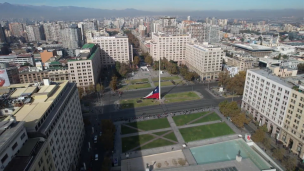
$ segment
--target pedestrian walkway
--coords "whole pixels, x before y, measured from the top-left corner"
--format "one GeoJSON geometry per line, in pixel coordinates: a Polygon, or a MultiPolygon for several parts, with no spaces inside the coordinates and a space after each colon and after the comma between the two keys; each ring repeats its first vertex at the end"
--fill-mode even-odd
{"type": "Polygon", "coordinates": [[[213,113],[213,111],[206,114],[201,116],[196,119],[193,120],[187,123],[186,125],[190,124],[194,122],[207,116],[211,114],[212,113],[213,113]]]}
{"type": "Polygon", "coordinates": [[[148,77],[149,82],[151,86],[151,87],[155,87],[155,85],[151,77],[148,77]]]}
{"type": "Polygon", "coordinates": [[[170,116],[167,117],[167,118],[172,129],[173,130],[176,137],[179,143],[184,144],[182,143],[186,143],[185,142],[180,132],[179,131],[179,130],[174,121],[172,117],[170,116]]]}
{"type": "Polygon", "coordinates": [[[214,110],[214,113],[215,111],[218,115],[219,116],[221,117],[222,121],[224,121],[228,126],[229,124],[230,129],[231,127],[233,131],[238,134],[242,134],[244,137],[245,133],[246,132],[243,132],[234,125],[234,124],[221,114],[217,106],[214,110]]]}
{"type": "Polygon", "coordinates": [[[121,129],[121,127],[122,126],[118,125],[116,127],[117,132],[116,130],[115,139],[115,143],[114,145],[115,149],[115,153],[113,155],[114,159],[116,157],[118,160],[118,164],[119,166],[121,161],[121,157],[120,155],[122,152],[122,145],[120,133],[119,133],[121,129]]]}

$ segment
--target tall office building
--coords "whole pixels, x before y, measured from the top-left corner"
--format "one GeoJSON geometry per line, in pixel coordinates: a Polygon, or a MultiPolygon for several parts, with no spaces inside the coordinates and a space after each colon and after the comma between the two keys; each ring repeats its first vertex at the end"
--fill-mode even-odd
{"type": "Polygon", "coordinates": [[[186,33],[187,31],[190,35],[191,33],[191,38],[195,38],[198,42],[204,42],[206,39],[206,24],[204,23],[205,24],[199,23],[192,23],[186,26],[186,33]]]}
{"type": "Polygon", "coordinates": [[[76,26],[78,25],[73,25],[67,28],[62,29],[61,34],[62,32],[62,43],[64,48],[73,49],[79,48],[81,45],[81,30],[76,26]]]}
{"type": "Polygon", "coordinates": [[[281,141],[287,147],[301,158],[304,159],[304,150],[303,146],[304,142],[304,131],[303,127],[304,121],[304,117],[302,117],[304,109],[304,80],[302,76],[288,77],[283,78],[273,75],[271,70],[247,70],[247,72],[244,90],[242,102],[242,109],[253,115],[253,119],[259,123],[259,125],[266,125],[271,136],[281,141]]]}
{"type": "Polygon", "coordinates": [[[219,26],[215,25],[208,25],[207,23],[206,28],[206,32],[205,30],[206,37],[205,41],[209,43],[216,43],[220,42],[220,30],[219,26]]]}
{"type": "Polygon", "coordinates": [[[22,23],[10,23],[9,26],[9,30],[10,30],[12,35],[18,37],[24,36],[23,35],[24,31],[24,27],[22,23]]]}
{"type": "MultiPolygon", "coordinates": [[[[32,137],[27,140],[21,149],[14,156],[9,164],[5,167],[5,171],[26,170],[30,171],[51,170],[61,171],[76,170],[84,137],[84,128],[83,119],[79,97],[76,85],[67,81],[61,82],[51,82],[47,79],[44,79],[44,83],[36,85],[31,84],[13,85],[0,89],[3,91],[8,92],[2,100],[4,99],[10,107],[18,106],[18,111],[12,111],[10,108],[4,109],[5,115],[14,114],[15,120],[18,122],[24,122],[24,126],[29,137],[32,137]],[[17,101],[11,99],[19,99],[17,101]]],[[[20,132],[16,138],[23,141],[27,138],[24,132],[20,132]]],[[[6,156],[10,158],[13,156],[6,156]]]]}
{"type": "Polygon", "coordinates": [[[200,76],[202,81],[203,80],[213,80],[217,79],[222,67],[222,62],[224,55],[224,54],[223,50],[219,47],[212,45],[210,45],[207,43],[200,44],[196,43],[188,43],[186,47],[186,53],[185,58],[186,64],[190,69],[196,71],[200,76]]]}
{"type": "Polygon", "coordinates": [[[4,31],[4,27],[1,26],[1,23],[0,26],[0,43],[7,43],[7,41],[6,36],[4,31]]]}
{"type": "Polygon", "coordinates": [[[80,51],[79,55],[77,56],[75,60],[72,60],[68,61],[68,71],[70,74],[70,82],[73,82],[77,84],[78,87],[94,85],[99,81],[101,69],[101,50],[99,46],[91,43],[89,44],[85,44],[80,51]]]}
{"type": "Polygon", "coordinates": [[[186,48],[186,44],[190,42],[191,36],[192,35],[180,35],[174,36],[166,34],[160,33],[152,33],[152,39],[150,45],[150,54],[153,58],[156,62],[157,61],[161,58],[165,58],[170,61],[171,60],[181,63],[184,61],[185,57],[186,48]]]}
{"type": "Polygon", "coordinates": [[[26,31],[28,39],[29,42],[36,41],[46,40],[45,39],[45,38],[43,26],[39,25],[35,26],[37,25],[29,25],[27,26],[26,27],[26,31]]]}
{"type": "Polygon", "coordinates": [[[129,64],[129,63],[133,61],[132,56],[133,58],[133,51],[131,46],[128,41],[128,37],[124,36],[116,36],[114,37],[93,37],[90,43],[98,44],[100,46],[101,50],[101,61],[102,65],[111,65],[115,64],[116,61],[129,64]]]}

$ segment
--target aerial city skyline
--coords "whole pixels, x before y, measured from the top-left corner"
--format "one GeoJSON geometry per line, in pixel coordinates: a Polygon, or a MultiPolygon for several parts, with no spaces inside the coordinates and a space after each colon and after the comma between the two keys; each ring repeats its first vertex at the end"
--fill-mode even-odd
{"type": "Polygon", "coordinates": [[[198,170],[205,171],[223,170],[228,171],[304,171],[304,31],[304,2],[299,0],[277,1],[206,0],[172,1],[165,0],[145,1],[101,0],[29,1],[13,0],[8,3],[0,2],[0,171],[141,171],[145,170],[184,171],[198,170]]]}

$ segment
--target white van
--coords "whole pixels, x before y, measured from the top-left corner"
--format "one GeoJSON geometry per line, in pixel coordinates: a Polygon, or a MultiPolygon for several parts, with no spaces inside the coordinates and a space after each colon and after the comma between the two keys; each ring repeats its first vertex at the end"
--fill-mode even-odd
{"type": "Polygon", "coordinates": [[[97,143],[97,135],[95,135],[94,139],[94,143],[97,143]]]}

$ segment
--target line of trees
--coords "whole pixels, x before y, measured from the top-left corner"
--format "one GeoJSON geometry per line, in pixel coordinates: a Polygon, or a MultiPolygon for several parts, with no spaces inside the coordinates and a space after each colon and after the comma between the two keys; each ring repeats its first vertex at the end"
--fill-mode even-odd
{"type": "Polygon", "coordinates": [[[126,77],[129,72],[130,72],[130,68],[128,64],[127,63],[115,62],[115,72],[114,72],[117,77],[126,77]]]}
{"type": "Polygon", "coordinates": [[[130,43],[134,46],[132,47],[138,48],[139,46],[139,40],[132,34],[130,30],[126,30],[123,32],[127,35],[129,42],[130,43]]]}
{"type": "Polygon", "coordinates": [[[149,64],[151,67],[153,63],[153,60],[152,55],[151,57],[149,53],[144,53],[142,54],[144,57],[145,63],[149,64]]]}
{"type": "Polygon", "coordinates": [[[219,73],[219,80],[218,84],[219,86],[223,86],[225,88],[229,91],[233,92],[239,95],[241,95],[243,94],[246,77],[246,71],[241,71],[233,77],[230,77],[229,73],[226,71],[224,71],[219,73]]]}
{"type": "Polygon", "coordinates": [[[247,118],[245,113],[241,111],[242,110],[238,107],[237,102],[233,101],[232,102],[224,101],[219,104],[219,109],[222,114],[226,117],[229,117],[235,125],[239,128],[243,128],[244,126],[244,124],[248,124],[251,120],[251,118],[247,118]]]}
{"type": "Polygon", "coordinates": [[[179,73],[180,71],[181,77],[182,75],[184,79],[188,81],[192,81],[194,79],[198,79],[200,77],[197,73],[193,71],[191,72],[186,65],[181,65],[179,68],[179,73]]]}

